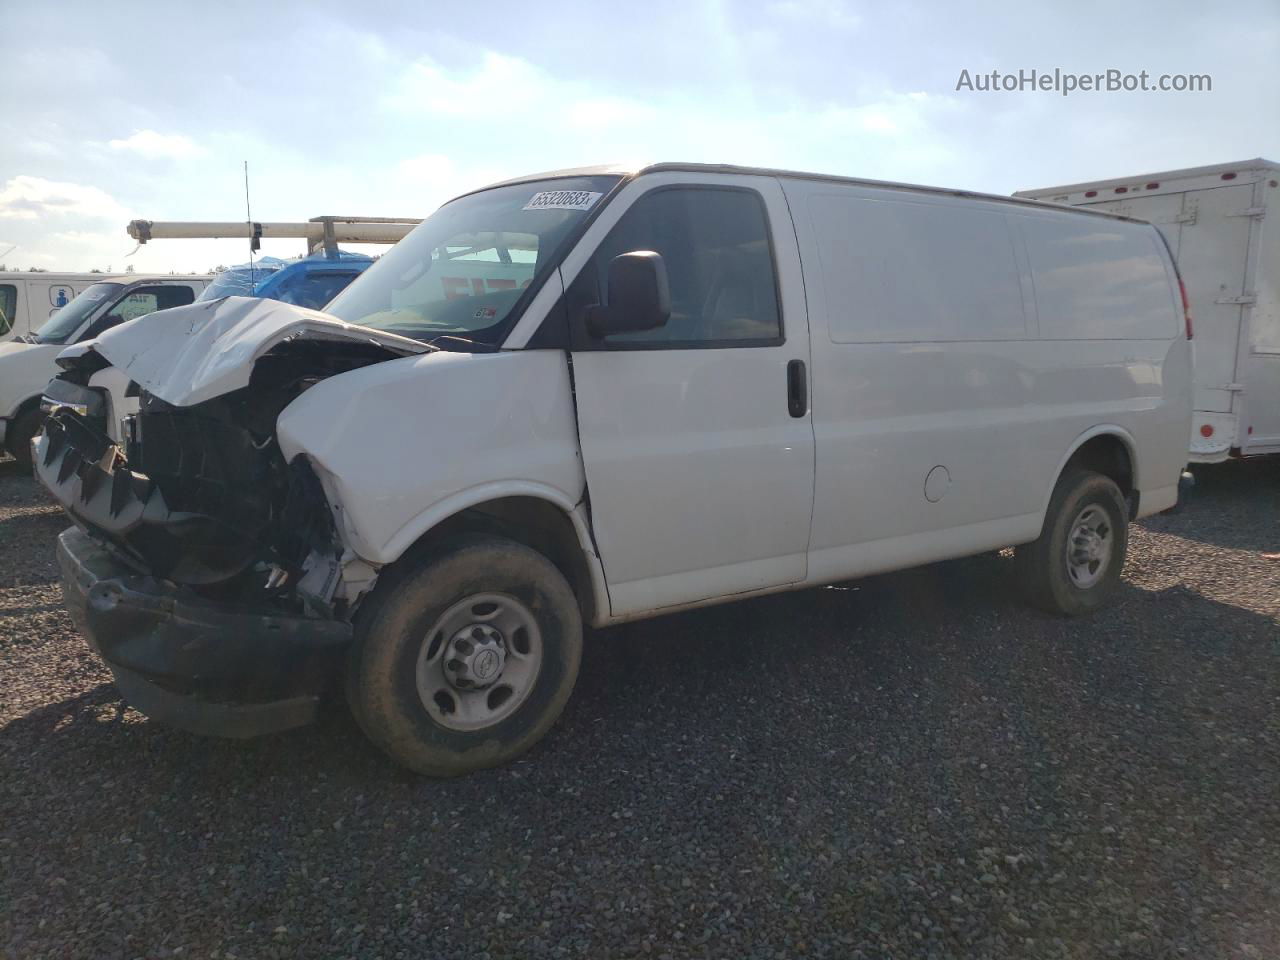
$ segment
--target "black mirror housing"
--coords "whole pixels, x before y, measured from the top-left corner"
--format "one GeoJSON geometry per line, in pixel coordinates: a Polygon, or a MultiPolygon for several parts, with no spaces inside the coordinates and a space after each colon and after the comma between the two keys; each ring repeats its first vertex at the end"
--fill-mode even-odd
{"type": "Polygon", "coordinates": [[[649,330],[664,326],[670,317],[671,305],[667,274],[662,256],[654,251],[633,251],[616,256],[609,264],[605,304],[590,307],[586,316],[588,330],[593,337],[602,338],[611,334],[649,330]]]}

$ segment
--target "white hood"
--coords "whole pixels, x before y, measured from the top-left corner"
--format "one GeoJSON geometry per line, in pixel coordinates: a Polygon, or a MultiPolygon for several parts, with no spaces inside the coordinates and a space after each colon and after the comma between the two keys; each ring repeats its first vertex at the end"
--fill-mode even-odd
{"type": "Polygon", "coordinates": [[[66,355],[83,352],[83,347],[89,346],[151,394],[174,406],[191,406],[248,385],[255,362],[271,348],[289,339],[340,340],[377,344],[406,355],[424,353],[433,349],[422,342],[343,322],[323,313],[268,299],[229,297],[155,312],[109,330],[92,342],[67,349],[66,355]]]}

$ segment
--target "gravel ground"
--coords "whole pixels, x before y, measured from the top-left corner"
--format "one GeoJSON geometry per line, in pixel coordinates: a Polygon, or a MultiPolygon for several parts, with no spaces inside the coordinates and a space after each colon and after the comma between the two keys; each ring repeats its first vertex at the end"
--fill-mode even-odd
{"type": "Polygon", "coordinates": [[[368,746],[340,708],[311,729],[243,744],[206,740],[158,727],[125,706],[60,609],[52,544],[64,521],[13,464],[0,465],[0,957],[23,957],[868,957],[1280,957],[1280,558],[1280,473],[1280,462],[1206,468],[1190,507],[1137,525],[1120,602],[1096,618],[1068,622],[1029,612],[1011,592],[1007,556],[978,558],[821,590],[750,601],[601,632],[590,639],[575,697],[551,736],[522,763],[455,782],[427,782],[399,772],[368,746]]]}

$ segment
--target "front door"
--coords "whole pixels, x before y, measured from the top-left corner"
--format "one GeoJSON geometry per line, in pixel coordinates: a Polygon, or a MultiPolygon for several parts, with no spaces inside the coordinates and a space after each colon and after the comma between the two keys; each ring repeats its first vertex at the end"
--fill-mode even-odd
{"type": "Polygon", "coordinates": [[[814,440],[808,400],[809,339],[793,228],[778,181],[767,177],[655,174],[631,183],[610,207],[616,221],[569,287],[567,301],[575,334],[572,366],[591,516],[615,616],[767,588],[804,580],[813,496],[814,440]],[[661,253],[668,275],[673,310],[667,325],[656,330],[590,340],[581,323],[582,306],[601,301],[609,261],[635,249],[661,253]]]}

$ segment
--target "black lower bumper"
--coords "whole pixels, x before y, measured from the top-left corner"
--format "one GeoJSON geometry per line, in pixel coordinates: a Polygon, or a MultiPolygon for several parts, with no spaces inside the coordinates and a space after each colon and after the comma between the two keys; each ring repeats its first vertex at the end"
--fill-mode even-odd
{"type": "Polygon", "coordinates": [[[281,614],[273,610],[213,603],[132,571],[99,543],[75,527],[59,535],[58,554],[67,608],[88,642],[110,667],[122,694],[130,704],[148,716],[192,732],[226,737],[248,737],[303,725],[314,719],[321,697],[336,684],[351,637],[351,626],[344,622],[281,614]]]}

